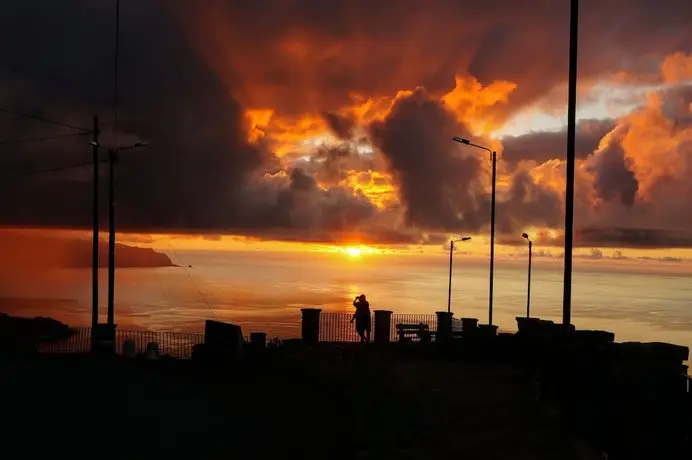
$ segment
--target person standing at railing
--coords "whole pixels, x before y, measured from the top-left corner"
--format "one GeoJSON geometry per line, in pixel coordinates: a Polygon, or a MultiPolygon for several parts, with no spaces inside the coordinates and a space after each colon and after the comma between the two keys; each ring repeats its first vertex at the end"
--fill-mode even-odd
{"type": "Polygon", "coordinates": [[[355,319],[356,326],[356,330],[362,342],[366,342],[370,340],[371,322],[371,314],[368,302],[364,293],[354,299],[353,305],[356,309],[356,310],[350,322],[353,323],[355,319]]]}

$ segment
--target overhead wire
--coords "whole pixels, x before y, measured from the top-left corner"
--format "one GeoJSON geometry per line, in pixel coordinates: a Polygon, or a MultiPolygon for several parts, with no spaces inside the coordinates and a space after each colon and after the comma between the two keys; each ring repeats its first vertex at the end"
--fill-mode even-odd
{"type": "Polygon", "coordinates": [[[46,136],[14,140],[0,141],[0,146],[13,145],[50,140],[54,140],[58,139],[76,137],[91,134],[87,132],[82,133],[74,133],[58,135],[46,136]]]}
{"type": "Polygon", "coordinates": [[[43,117],[9,109],[4,108],[0,108],[0,113],[4,113],[15,116],[34,120],[46,123],[64,127],[70,129],[81,131],[85,133],[89,133],[93,130],[62,122],[43,117]]]}
{"type": "Polygon", "coordinates": [[[195,281],[178,255],[174,248],[172,244],[169,239],[168,244],[172,253],[178,261],[178,265],[183,269],[188,278],[191,283],[195,288],[202,299],[207,308],[216,321],[218,319],[213,308],[208,301],[206,297],[195,281]]]}
{"type": "MultiPolygon", "coordinates": [[[[41,174],[54,172],[58,172],[70,169],[89,166],[93,165],[93,162],[85,162],[83,163],[73,164],[35,170],[26,171],[13,174],[0,175],[0,179],[9,179],[41,174]]],[[[103,160],[100,162],[104,162],[108,160],[103,160]]]]}

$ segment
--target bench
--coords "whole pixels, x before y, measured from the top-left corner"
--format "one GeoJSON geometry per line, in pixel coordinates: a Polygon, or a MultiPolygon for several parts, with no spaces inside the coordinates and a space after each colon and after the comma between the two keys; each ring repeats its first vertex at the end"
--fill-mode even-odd
{"type": "Polygon", "coordinates": [[[398,342],[406,342],[411,340],[411,338],[416,337],[422,342],[429,342],[434,334],[430,330],[428,324],[422,323],[416,324],[397,324],[396,327],[398,342]]]}

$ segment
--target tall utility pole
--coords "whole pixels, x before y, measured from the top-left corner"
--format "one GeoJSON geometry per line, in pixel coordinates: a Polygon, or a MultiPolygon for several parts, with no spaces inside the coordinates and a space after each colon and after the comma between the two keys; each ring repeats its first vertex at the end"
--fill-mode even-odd
{"type": "Polygon", "coordinates": [[[114,306],[115,250],[114,193],[114,162],[116,161],[119,147],[118,142],[117,129],[118,72],[119,60],[119,26],[120,0],[116,0],[115,23],[115,39],[114,72],[113,111],[113,122],[114,152],[109,152],[109,240],[108,244],[109,250],[108,279],[108,292],[107,321],[110,327],[114,327],[114,306]]]}
{"type": "Polygon", "coordinates": [[[114,185],[114,164],[117,159],[117,153],[109,150],[109,193],[108,197],[109,205],[109,234],[108,249],[109,253],[108,274],[108,293],[107,316],[107,324],[112,327],[114,324],[114,292],[115,258],[115,208],[114,185]]]}
{"type": "Polygon", "coordinates": [[[93,240],[92,253],[92,331],[95,331],[98,325],[99,309],[99,289],[98,285],[99,259],[99,167],[99,121],[98,116],[94,116],[93,123],[92,143],[93,161],[93,184],[92,197],[93,203],[92,214],[93,232],[92,236],[93,240]]]}
{"type": "Polygon", "coordinates": [[[564,263],[563,298],[563,325],[567,326],[571,325],[571,308],[572,258],[574,226],[574,204],[575,158],[576,114],[578,47],[578,22],[579,0],[571,0],[570,23],[569,75],[567,141],[565,207],[564,263]]]}

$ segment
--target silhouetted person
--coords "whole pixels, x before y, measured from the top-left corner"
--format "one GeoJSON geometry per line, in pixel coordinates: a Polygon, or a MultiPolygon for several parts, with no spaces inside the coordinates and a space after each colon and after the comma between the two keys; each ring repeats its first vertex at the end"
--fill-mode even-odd
{"type": "Polygon", "coordinates": [[[356,309],[356,310],[351,320],[352,323],[355,319],[356,326],[356,330],[361,339],[361,342],[370,341],[371,321],[371,315],[368,302],[365,295],[362,294],[354,299],[353,305],[356,309]]]}

